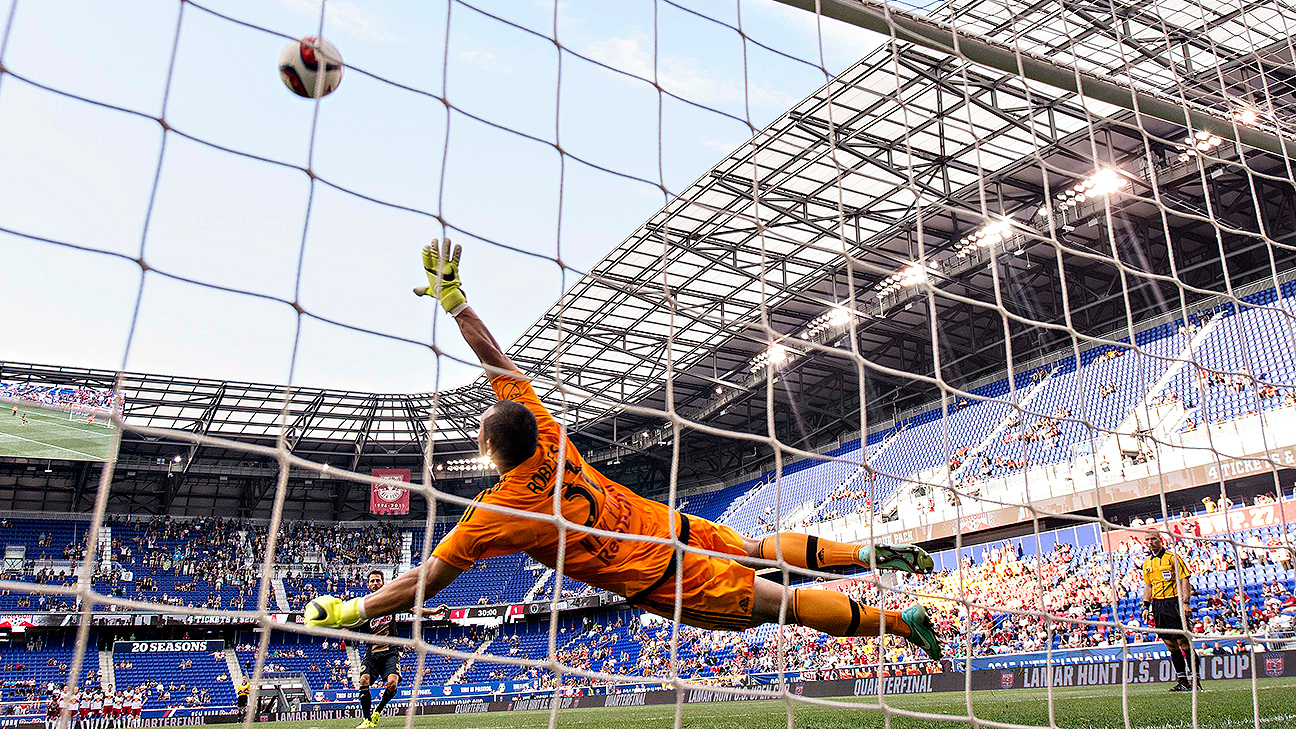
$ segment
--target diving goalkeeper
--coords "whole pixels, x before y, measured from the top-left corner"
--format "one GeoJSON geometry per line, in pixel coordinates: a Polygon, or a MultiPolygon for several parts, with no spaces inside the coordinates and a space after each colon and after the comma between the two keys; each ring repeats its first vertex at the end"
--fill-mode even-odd
{"type": "Polygon", "coordinates": [[[307,625],[350,628],[365,620],[412,609],[420,581],[424,586],[424,598],[429,600],[480,559],[523,552],[550,568],[557,568],[562,540],[566,538],[562,574],[626,597],[629,604],[671,619],[674,615],[678,572],[682,574],[681,621],[699,628],[736,631],[777,620],[786,593],[788,621],[835,636],[876,636],[882,632],[907,638],[935,661],[943,651],[925,609],[917,604],[900,611],[875,609],[832,590],[788,589],[779,583],[757,578],[755,570],[741,563],[745,558],[782,559],[790,565],[808,569],[861,566],[920,573],[931,571],[933,560],[925,551],[911,545],[860,546],[794,533],[775,534],[760,540],[746,539],[732,528],[669,509],[665,504],[641,497],[590,467],[467,302],[459,276],[460,249],[434,242],[422,251],[429,286],[415,288],[415,294],[437,296],[484,367],[499,401],[482,414],[478,445],[499,472],[501,481],[477,495],[475,501],[537,514],[537,519],[470,506],[426,562],[365,597],[348,600],[323,595],[306,607],[307,625]],[[563,535],[552,520],[555,486],[560,488],[561,517],[568,522],[616,534],[651,536],[730,556],[709,556],[676,549],[673,544],[623,539],[569,529],[563,535]]]}

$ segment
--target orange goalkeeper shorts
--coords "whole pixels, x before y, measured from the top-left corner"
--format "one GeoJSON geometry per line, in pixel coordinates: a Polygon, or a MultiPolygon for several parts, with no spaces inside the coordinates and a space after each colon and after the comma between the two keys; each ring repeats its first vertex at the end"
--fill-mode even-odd
{"type": "MultiPolygon", "coordinates": [[[[755,571],[728,558],[682,552],[682,581],[680,597],[680,621],[703,629],[741,631],[751,626],[755,571]]],[[[742,538],[734,529],[696,517],[686,517],[688,526],[688,546],[738,556],[746,556],[742,538]]],[[[669,619],[674,619],[677,584],[677,560],[673,562],[664,582],[635,601],[636,606],[669,619]]]]}

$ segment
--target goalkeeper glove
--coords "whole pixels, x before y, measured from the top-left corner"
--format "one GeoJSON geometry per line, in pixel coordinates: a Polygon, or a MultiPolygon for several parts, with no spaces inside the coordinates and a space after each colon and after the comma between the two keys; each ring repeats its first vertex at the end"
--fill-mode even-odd
{"type": "Polygon", "coordinates": [[[305,624],[309,626],[322,627],[339,627],[348,628],[357,625],[365,619],[360,606],[361,598],[356,598],[344,601],[336,597],[324,595],[312,600],[304,609],[305,624]]]}
{"type": "Polygon", "coordinates": [[[443,249],[436,238],[422,250],[423,265],[429,282],[427,287],[416,287],[413,292],[417,295],[437,296],[444,310],[453,315],[458,313],[467,303],[466,297],[462,290],[462,283],[458,275],[458,268],[461,251],[461,246],[454,246],[452,251],[450,239],[445,239],[443,249]]]}

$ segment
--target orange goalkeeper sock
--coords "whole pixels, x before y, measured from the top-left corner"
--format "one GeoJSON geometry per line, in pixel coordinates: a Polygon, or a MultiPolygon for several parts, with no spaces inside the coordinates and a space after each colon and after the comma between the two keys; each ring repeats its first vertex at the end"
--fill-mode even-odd
{"type": "Polygon", "coordinates": [[[834,636],[875,636],[880,634],[881,625],[884,621],[887,634],[909,637],[911,631],[902,619],[899,611],[883,610],[863,605],[838,592],[829,590],[795,589],[792,593],[791,613],[794,622],[834,636]]]}
{"type": "Polygon", "coordinates": [[[852,565],[868,566],[859,561],[860,545],[849,544],[825,539],[810,535],[795,533],[781,533],[765,537],[760,543],[760,557],[769,560],[777,560],[779,547],[783,560],[794,566],[811,569],[852,565]]]}

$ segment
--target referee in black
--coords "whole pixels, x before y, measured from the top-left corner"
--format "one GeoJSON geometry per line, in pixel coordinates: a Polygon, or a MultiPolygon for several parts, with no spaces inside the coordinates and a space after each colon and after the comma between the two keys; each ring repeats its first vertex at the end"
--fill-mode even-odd
{"type": "MultiPolygon", "coordinates": [[[[1143,564],[1144,591],[1143,602],[1143,615],[1145,622],[1156,628],[1161,638],[1169,649],[1172,663],[1178,675],[1178,682],[1169,690],[1173,692],[1192,691],[1193,685],[1192,677],[1195,672],[1195,658],[1190,635],[1185,629],[1183,620],[1191,616],[1190,602],[1192,593],[1189,570],[1181,557],[1167,548],[1165,537],[1161,532],[1153,530],[1146,533],[1146,543],[1150,552],[1143,564]]],[[[1199,680],[1196,687],[1201,688],[1199,680]]]]}

